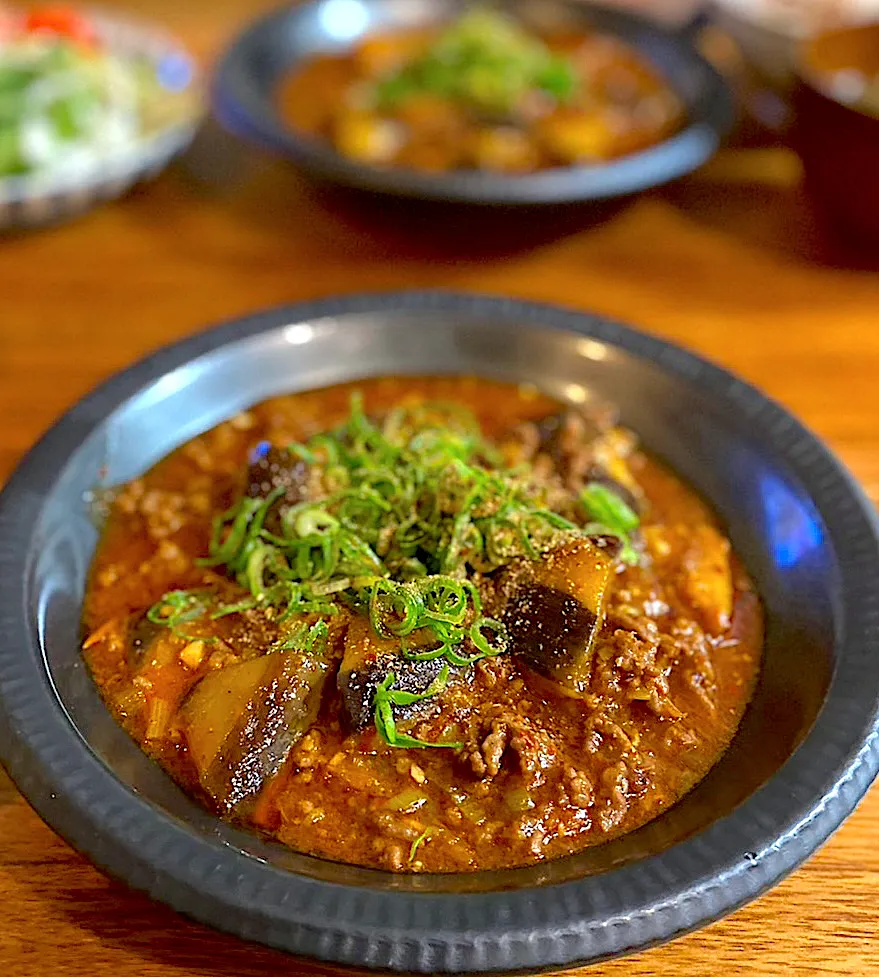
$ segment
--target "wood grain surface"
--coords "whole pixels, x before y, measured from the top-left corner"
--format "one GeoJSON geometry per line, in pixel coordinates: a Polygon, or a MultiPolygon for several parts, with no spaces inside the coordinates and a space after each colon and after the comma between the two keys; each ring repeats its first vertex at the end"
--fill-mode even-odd
{"type": "MultiPolygon", "coordinates": [[[[99,381],[153,348],[222,319],[274,304],[356,290],[438,286],[533,298],[610,314],[705,353],[767,390],[831,444],[876,501],[879,496],[879,262],[863,254],[844,253],[820,233],[800,189],[796,159],[778,147],[729,148],[699,174],[667,190],[649,194],[589,225],[582,214],[492,230],[452,212],[352,208],[351,202],[317,195],[286,166],[243,149],[209,128],[190,157],[153,184],[68,226],[0,240],[0,482],[51,420],[99,381]]],[[[211,977],[326,974],[329,970],[211,932],[108,880],[41,823],[7,779],[0,774],[0,975],[211,977]]],[[[879,793],[876,789],[824,849],[775,890],[723,921],[662,948],[589,969],[590,977],[744,975],[879,975],[879,793]]],[[[124,7],[159,18],[181,33],[207,61],[265,0],[214,0],[209,4],[144,0],[124,7]]]]}

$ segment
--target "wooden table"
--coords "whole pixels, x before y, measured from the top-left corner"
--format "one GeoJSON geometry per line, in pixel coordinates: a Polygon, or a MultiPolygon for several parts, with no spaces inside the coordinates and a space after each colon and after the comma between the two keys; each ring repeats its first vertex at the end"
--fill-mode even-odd
{"type": "MultiPolygon", "coordinates": [[[[0,241],[0,481],[43,429],[95,383],[155,347],[225,318],[273,304],[355,290],[439,285],[539,299],[607,313],[697,349],[729,366],[789,407],[835,448],[875,499],[879,496],[879,276],[865,255],[842,259],[822,241],[799,190],[796,160],[780,149],[728,150],[699,174],[675,187],[641,198],[598,225],[557,233],[508,252],[431,246],[429,227],[401,227],[399,215],[354,215],[317,199],[288,168],[250,153],[232,152],[213,137],[191,164],[69,226],[0,241]]],[[[322,968],[207,930],[106,879],[41,823],[5,777],[0,782],[0,974],[166,977],[328,973],[322,968]]],[[[590,977],[628,975],[866,975],[879,973],[879,791],[873,791],[847,825],[808,864],[766,896],[724,921],[663,948],[590,969],[590,977]]],[[[217,0],[210,5],[141,0],[142,11],[162,18],[207,57],[263,1],[217,0]]]]}

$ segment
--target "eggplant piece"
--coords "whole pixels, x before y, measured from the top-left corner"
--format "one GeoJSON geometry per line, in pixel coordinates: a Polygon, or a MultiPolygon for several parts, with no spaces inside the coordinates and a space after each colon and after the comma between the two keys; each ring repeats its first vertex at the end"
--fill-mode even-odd
{"type": "MultiPolygon", "coordinates": [[[[163,669],[177,664],[181,647],[186,642],[180,642],[172,631],[167,625],[154,622],[144,613],[129,624],[128,637],[126,644],[126,657],[132,675],[140,675],[152,681],[156,669],[163,669]]],[[[187,626],[193,622],[187,622],[187,626]]]]}
{"type": "Polygon", "coordinates": [[[211,672],[197,684],[182,706],[180,714],[188,748],[203,788],[224,814],[243,814],[267,781],[278,771],[292,748],[314,722],[319,708],[324,685],[331,669],[329,662],[298,652],[270,654],[211,672]]]}
{"type": "Polygon", "coordinates": [[[579,466],[583,464],[584,454],[590,443],[600,436],[604,428],[602,420],[579,411],[569,410],[548,416],[537,423],[538,443],[538,450],[551,458],[555,466],[564,477],[570,474],[579,466]]]}
{"type": "Polygon", "coordinates": [[[615,572],[614,559],[608,552],[585,537],[565,544],[549,554],[545,560],[527,563],[518,575],[503,614],[503,620],[510,634],[512,652],[524,658],[533,669],[556,683],[567,694],[580,697],[587,691],[594,641],[603,623],[607,593],[615,572]]]}
{"type": "MultiPolygon", "coordinates": [[[[442,670],[446,660],[441,658],[428,661],[407,660],[401,653],[400,639],[381,638],[374,632],[367,618],[360,616],[353,620],[347,631],[343,658],[337,676],[337,683],[351,726],[356,730],[364,729],[373,722],[375,690],[391,671],[395,675],[394,688],[417,694],[425,691],[442,670]]],[[[403,718],[425,707],[421,703],[406,707],[397,707],[397,714],[403,718]]],[[[417,643],[418,635],[411,635],[407,640],[417,643]]]]}
{"type": "Polygon", "coordinates": [[[307,495],[310,469],[307,463],[290,452],[262,442],[254,453],[247,473],[245,494],[250,498],[265,499],[276,489],[283,489],[283,493],[272,505],[266,515],[264,526],[268,531],[277,534],[281,531],[281,517],[286,509],[305,499],[307,495]]]}
{"type": "Polygon", "coordinates": [[[589,534],[588,538],[596,547],[600,549],[612,560],[616,561],[620,556],[624,547],[623,541],[619,536],[607,534],[589,534]]]}

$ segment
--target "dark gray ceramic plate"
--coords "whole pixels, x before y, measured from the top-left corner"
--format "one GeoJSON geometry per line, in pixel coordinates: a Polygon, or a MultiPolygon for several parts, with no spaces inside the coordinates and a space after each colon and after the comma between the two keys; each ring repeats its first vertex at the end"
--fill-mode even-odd
{"type": "Polygon", "coordinates": [[[228,129],[292,159],[303,170],[325,182],[402,197],[462,203],[510,206],[569,203],[622,197],[673,180],[697,168],[714,154],[733,122],[733,98],[726,80],[699,54],[687,33],[666,31],[636,17],[578,0],[509,0],[503,5],[534,27],[591,27],[622,38],[657,68],[685,105],[688,121],[684,129],[658,145],[605,164],[559,168],[521,177],[467,171],[438,175],[363,165],[346,159],[328,147],[299,135],[282,121],[277,110],[275,94],[280,79],[310,55],[342,51],[372,33],[431,26],[448,21],[463,10],[468,0],[307,0],[260,17],[237,38],[221,60],[213,84],[213,111],[228,129]]]}
{"type": "Polygon", "coordinates": [[[22,462],[0,499],[0,757],[22,791],[45,821],[104,870],[201,921],[269,945],[343,964],[421,972],[527,970],[587,962],[655,944],[715,919],[764,891],[806,858],[850,813],[876,774],[879,703],[879,542],[875,514],[853,481],[824,447],[786,412],[731,375],[678,348],[597,317],[510,301],[433,292],[342,299],[282,309],[230,323],[161,351],[115,377],[65,415],[22,462]],[[374,374],[471,373],[536,384],[560,398],[578,403],[593,395],[614,399],[645,442],[712,501],[759,586],[769,621],[760,688],[731,747],[709,776],[678,805],[635,834],[575,856],[527,869],[469,875],[399,877],[286,852],[214,819],[187,798],[118,728],[102,705],[78,652],[80,601],[97,536],[85,498],[100,477],[113,484],[137,475],[176,446],[235,412],[272,395],[374,374]]]}

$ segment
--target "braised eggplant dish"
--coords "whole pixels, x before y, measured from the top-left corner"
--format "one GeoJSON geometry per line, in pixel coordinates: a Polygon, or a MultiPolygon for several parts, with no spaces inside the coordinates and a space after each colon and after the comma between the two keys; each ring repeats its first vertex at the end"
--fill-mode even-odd
{"type": "Polygon", "coordinates": [[[683,104],[651,64],[618,38],[597,32],[535,34],[500,12],[476,8],[443,29],[398,32],[371,36],[346,53],[316,55],[292,72],[279,89],[279,110],[293,129],[330,145],[345,157],[361,163],[438,173],[467,169],[512,174],[529,173],[553,167],[600,163],[647,148],[671,136],[684,122],[683,104]]]}
{"type": "Polygon", "coordinates": [[[100,497],[107,521],[89,579],[84,610],[84,656],[110,710],[129,733],[188,793],[220,815],[303,853],[396,872],[454,872],[521,866],[566,855],[634,830],[667,809],[702,778],[726,749],[751,695],[761,658],[762,618],[759,598],[711,511],[690,488],[645,452],[605,405],[561,406],[533,389],[472,378],[386,378],[281,397],[248,410],[181,447],[143,476],[100,497]]]}

